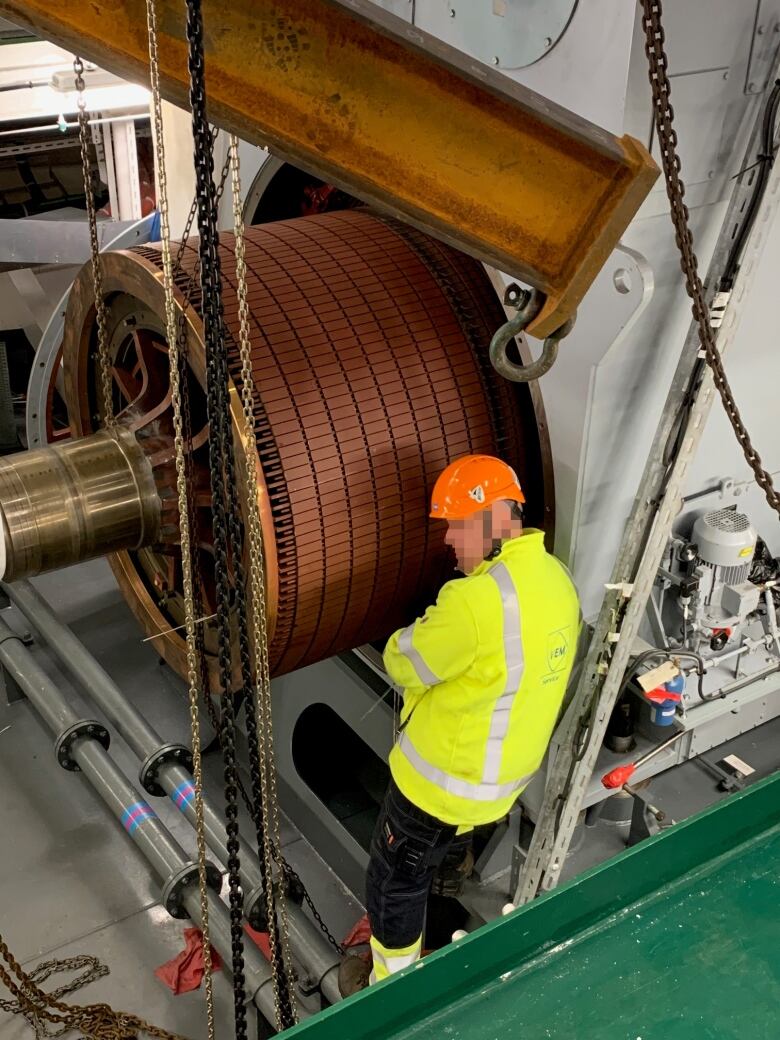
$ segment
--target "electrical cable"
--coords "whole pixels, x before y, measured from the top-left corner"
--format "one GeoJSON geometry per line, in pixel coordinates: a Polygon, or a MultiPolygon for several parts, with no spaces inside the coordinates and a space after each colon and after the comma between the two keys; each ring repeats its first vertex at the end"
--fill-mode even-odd
{"type": "Polygon", "coordinates": [[[49,85],[49,79],[40,79],[38,80],[26,80],[0,85],[0,93],[12,92],[17,90],[30,89],[49,85]]]}
{"type": "MultiPolygon", "coordinates": [[[[745,245],[756,220],[761,201],[765,193],[776,152],[775,135],[775,127],[780,100],[780,79],[775,81],[766,102],[762,123],[761,138],[761,151],[752,167],[759,167],[753,185],[753,191],[741,223],[732,244],[719,285],[719,290],[725,292],[730,291],[739,268],[740,261],[745,245]]],[[[740,174],[743,175],[749,171],[750,166],[740,174]]]]}
{"type": "MultiPolygon", "coordinates": [[[[678,649],[653,648],[637,655],[626,670],[615,700],[615,704],[619,703],[640,667],[648,661],[658,657],[669,660],[685,658],[695,661],[697,665],[697,691],[699,698],[703,701],[718,699],[720,695],[708,696],[704,693],[703,680],[706,669],[702,656],[696,652],[678,649]]],[[[592,729],[598,705],[598,698],[594,697],[589,709],[587,723],[583,715],[572,742],[575,763],[580,761],[584,755],[588,742],[588,736],[592,729]]]]}
{"type": "Polygon", "coordinates": [[[624,694],[639,667],[648,660],[659,656],[667,659],[686,658],[695,661],[697,665],[697,692],[701,701],[706,702],[722,699],[727,695],[720,692],[710,695],[704,694],[703,679],[707,669],[702,655],[692,651],[670,648],[671,649],[653,648],[652,650],[646,651],[636,657],[627,671],[619,692],[617,700],[624,694]]]}
{"type": "Polygon", "coordinates": [[[675,649],[653,648],[636,656],[627,670],[621,684],[616,702],[620,700],[633,679],[638,669],[649,660],[659,657],[669,660],[673,660],[677,658],[686,658],[695,661],[697,665],[698,689],[698,695],[702,701],[717,699],[716,697],[709,697],[704,694],[703,687],[703,678],[706,670],[703,657],[694,651],[675,649]]]}

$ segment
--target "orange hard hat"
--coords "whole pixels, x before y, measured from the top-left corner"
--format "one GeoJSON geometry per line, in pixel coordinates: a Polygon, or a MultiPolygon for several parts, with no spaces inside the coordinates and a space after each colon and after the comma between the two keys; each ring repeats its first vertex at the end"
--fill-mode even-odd
{"type": "Polygon", "coordinates": [[[446,467],[437,480],[433,490],[430,517],[437,519],[463,519],[501,500],[510,500],[521,504],[526,501],[516,474],[510,466],[495,457],[483,455],[467,455],[456,460],[446,467]]]}

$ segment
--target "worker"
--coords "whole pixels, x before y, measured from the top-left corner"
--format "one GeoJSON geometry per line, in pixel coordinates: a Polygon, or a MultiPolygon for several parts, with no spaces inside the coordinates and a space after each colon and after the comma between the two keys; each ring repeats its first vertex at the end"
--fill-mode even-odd
{"type": "Polygon", "coordinates": [[[432,879],[443,863],[474,862],[465,856],[472,829],[504,818],[541,763],[560,712],[578,641],[580,614],[577,592],[566,568],[545,550],[543,531],[522,527],[524,495],[513,468],[496,458],[472,454],[454,461],[442,472],[433,489],[430,517],[447,523],[446,539],[464,576],[447,582],[425,615],[392,635],[383,654],[387,674],[404,695],[398,738],[389,757],[391,781],[371,840],[366,905],[371,931],[372,970],[360,957],[347,957],[340,966],[339,983],[345,997],[415,962],[421,955],[424,918],[432,879]]]}

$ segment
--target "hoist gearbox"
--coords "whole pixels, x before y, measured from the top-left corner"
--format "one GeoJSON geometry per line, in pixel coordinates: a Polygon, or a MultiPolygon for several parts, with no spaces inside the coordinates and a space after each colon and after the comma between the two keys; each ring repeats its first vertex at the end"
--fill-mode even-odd
{"type": "MultiPolygon", "coordinates": [[[[569,319],[655,181],[659,170],[645,148],[630,136],[614,136],[364,0],[235,0],[231,3],[203,0],[209,117],[246,140],[266,144],[284,158],[541,291],[547,299],[526,330],[539,338],[553,333],[569,319]]],[[[57,0],[0,0],[0,13],[113,72],[144,84],[149,82],[145,0],[57,0]]],[[[174,103],[186,104],[188,78],[183,5],[176,0],[157,0],[162,94],[174,103]]]]}

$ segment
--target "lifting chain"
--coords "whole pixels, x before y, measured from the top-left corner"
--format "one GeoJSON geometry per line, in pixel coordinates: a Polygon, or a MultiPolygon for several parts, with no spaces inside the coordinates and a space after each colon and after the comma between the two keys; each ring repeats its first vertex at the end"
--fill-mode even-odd
{"type": "Polygon", "coordinates": [[[13,1001],[0,1000],[0,1009],[21,1014],[28,1020],[35,1023],[36,1036],[55,1036],[74,1031],[91,1040],[136,1040],[140,1034],[164,1040],[186,1040],[182,1036],[151,1025],[133,1014],[114,1011],[108,1004],[70,1005],[62,1002],[60,997],[89,981],[107,974],[107,970],[90,957],[74,957],[66,961],[46,962],[28,974],[22,968],[0,934],[0,980],[14,997],[13,1001]],[[95,969],[52,993],[45,993],[38,984],[61,966],[77,969],[91,962],[95,964],[95,969]],[[53,1033],[45,1027],[45,1023],[59,1028],[53,1033]]]}
{"type": "MultiPolygon", "coordinates": [[[[256,462],[254,424],[255,406],[248,302],[240,176],[239,143],[236,135],[231,135],[229,147],[231,166],[232,197],[241,369],[241,398],[243,410],[244,466],[248,501],[247,518],[249,537],[249,590],[250,628],[256,683],[254,701],[261,787],[259,804],[255,791],[255,809],[263,814],[262,829],[264,866],[266,879],[272,879],[274,855],[280,848],[280,832],[273,737],[270,673],[267,632],[265,565],[256,462]]],[[[272,967],[276,992],[280,991],[282,983],[277,968],[282,965],[287,980],[291,978],[292,970],[287,915],[283,889],[279,901],[278,916],[281,950],[277,949],[277,929],[269,926],[275,917],[275,898],[272,884],[266,884],[265,893],[272,967]]],[[[290,1008],[296,1021],[294,1002],[290,998],[290,1008]]],[[[248,718],[253,706],[248,703],[246,709],[248,718]]]]}
{"type": "MultiPolygon", "coordinates": [[[[215,1040],[215,1025],[207,869],[207,855],[203,800],[203,782],[199,704],[200,679],[196,638],[196,616],[194,603],[191,541],[187,486],[187,476],[180,387],[181,370],[177,347],[178,341],[177,315],[174,295],[166,164],[159,79],[156,0],[147,0],[147,20],[153,117],[153,130],[158,172],[158,209],[160,213],[167,341],[169,345],[169,368],[174,431],[176,482],[178,502],[182,576],[186,638],[187,673],[191,729],[191,743],[195,796],[194,801],[200,911],[208,1039],[215,1040]]],[[[191,209],[187,233],[195,216],[191,209]]]]}
{"type": "Polygon", "coordinates": [[[288,883],[289,887],[297,889],[315,921],[333,948],[342,956],[346,953],[344,946],[337,940],[324,921],[299,875],[281,855],[280,849],[275,849],[274,853],[280,869],[288,883]]]}
{"type": "Polygon", "coordinates": [[[749,465],[770,506],[780,515],[780,495],[775,488],[770,473],[764,468],[760,455],[754,447],[731,390],[715,340],[689,226],[689,212],[684,202],[685,188],[681,176],[681,164],[677,151],[677,135],[673,125],[674,113],[670,98],[671,91],[668,73],[668,61],[664,48],[665,36],[662,24],[662,0],[642,0],[644,27],[655,123],[672,220],[687,292],[692,301],[692,314],[698,325],[700,343],[727,415],[749,465]]]}
{"type": "MultiPolygon", "coordinates": [[[[49,999],[58,1000],[109,974],[109,969],[94,956],[86,955],[77,955],[69,958],[53,959],[40,963],[27,974],[27,981],[39,986],[53,975],[65,972],[80,971],[79,975],[47,994],[49,999]]],[[[12,1000],[0,999],[0,1010],[13,1014],[22,1014],[35,1033],[37,1040],[54,1040],[69,1031],[69,1025],[63,1025],[58,1029],[48,1028],[46,1021],[20,1000],[12,1000]]]]}
{"type": "Polygon", "coordinates": [[[114,426],[112,367],[107,336],[107,313],[103,291],[101,261],[97,233],[97,226],[90,157],[88,115],[86,109],[84,66],[82,59],[76,55],[73,64],[77,97],[79,136],[89,230],[97,328],[97,346],[104,426],[114,426]]]}
{"type": "Polygon", "coordinates": [[[213,207],[214,199],[212,139],[206,121],[203,61],[202,21],[199,4],[187,1],[187,33],[196,180],[197,215],[199,232],[200,275],[206,361],[210,472],[213,512],[218,638],[218,661],[223,692],[220,737],[224,765],[226,834],[235,1030],[236,1040],[247,1040],[246,992],[243,949],[243,893],[240,876],[238,807],[236,782],[237,770],[235,744],[235,707],[232,695],[231,613],[232,607],[228,575],[228,533],[226,528],[223,447],[223,414],[227,409],[218,356],[224,351],[224,335],[219,311],[220,306],[216,219],[213,207]]]}
{"type": "MultiPolygon", "coordinates": [[[[207,123],[203,47],[203,26],[200,0],[187,0],[187,36],[197,193],[202,308],[206,361],[210,472],[213,512],[219,671],[223,697],[220,735],[225,771],[225,792],[236,1040],[247,1038],[242,918],[243,900],[239,869],[238,778],[235,743],[236,709],[233,693],[233,629],[230,621],[235,618],[242,695],[250,700],[246,714],[250,772],[254,805],[262,807],[262,782],[244,577],[244,539],[239,511],[229,395],[229,377],[221,293],[221,268],[218,245],[212,142],[207,123]]],[[[291,981],[283,961],[276,914],[268,922],[269,932],[274,931],[274,989],[279,1029],[286,1028],[296,1022],[291,981]]],[[[273,879],[265,873],[263,821],[261,811],[255,817],[259,855],[264,888],[273,888],[273,879]]]]}
{"type": "MultiPolygon", "coordinates": [[[[296,890],[307,906],[313,918],[328,941],[341,956],[346,951],[327,926],[312,899],[302,879],[282,855],[281,846],[275,844],[273,850],[274,859],[287,883],[288,888],[296,890]]],[[[204,701],[212,727],[219,741],[221,724],[210,689],[209,671],[204,641],[204,625],[196,625],[196,634],[200,680],[204,701]]],[[[191,542],[195,574],[200,573],[200,543],[198,527],[198,514],[194,504],[195,485],[188,468],[187,487],[191,528],[191,542]]],[[[192,437],[188,399],[188,381],[183,377],[180,384],[181,391],[185,441],[188,464],[192,456],[192,437]]],[[[179,326],[179,336],[178,353],[182,370],[186,372],[188,346],[184,313],[180,311],[178,318],[179,326]]],[[[241,777],[237,775],[237,785],[240,796],[251,819],[256,821],[257,811],[241,777]]],[[[195,616],[200,619],[205,613],[200,582],[195,581],[193,590],[195,603],[195,616]]],[[[189,298],[189,289],[184,298],[189,298]]]]}

